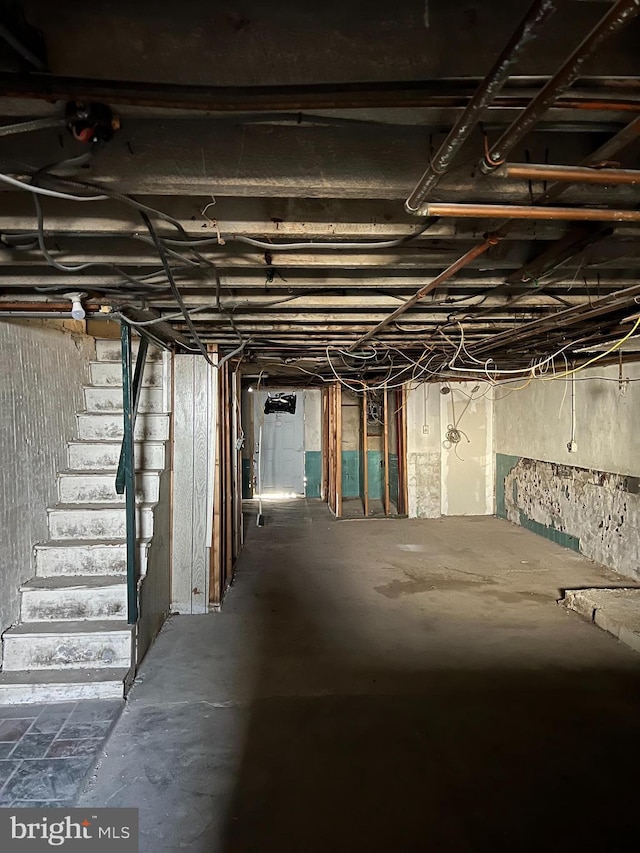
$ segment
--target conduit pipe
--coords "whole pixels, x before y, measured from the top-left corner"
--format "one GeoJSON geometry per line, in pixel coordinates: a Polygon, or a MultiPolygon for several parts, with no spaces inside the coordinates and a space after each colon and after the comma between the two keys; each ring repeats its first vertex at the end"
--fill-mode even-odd
{"type": "Polygon", "coordinates": [[[488,218],[534,220],[595,221],[640,222],[640,210],[603,209],[568,207],[544,207],[525,205],[458,203],[431,203],[424,206],[428,215],[446,218],[454,217],[467,218],[488,218]]]}
{"type": "Polygon", "coordinates": [[[430,282],[421,288],[390,315],[384,319],[369,332],[362,336],[348,348],[348,352],[354,351],[403,314],[433,290],[490,248],[498,243],[498,238],[491,234],[481,243],[471,249],[430,282]]]}
{"type": "Polygon", "coordinates": [[[593,29],[519,116],[485,154],[479,164],[482,172],[488,174],[502,164],[511,150],[522,140],[560,96],[575,82],[586,60],[610,37],[627,25],[640,11],[640,0],[618,0],[609,11],[593,29]]]}
{"type": "Polygon", "coordinates": [[[432,159],[429,165],[405,203],[405,208],[410,214],[418,213],[421,204],[449,168],[455,157],[488,106],[503,87],[509,76],[511,68],[518,60],[528,45],[535,40],[543,26],[556,10],[556,0],[535,0],[490,71],[480,84],[471,99],[432,159]]]}
{"type": "Polygon", "coordinates": [[[619,184],[628,184],[632,185],[640,183],[640,170],[609,168],[597,168],[586,166],[570,166],[556,165],[507,163],[500,167],[494,172],[495,176],[508,179],[518,179],[530,181],[551,181],[575,183],[612,185],[619,184]]]}

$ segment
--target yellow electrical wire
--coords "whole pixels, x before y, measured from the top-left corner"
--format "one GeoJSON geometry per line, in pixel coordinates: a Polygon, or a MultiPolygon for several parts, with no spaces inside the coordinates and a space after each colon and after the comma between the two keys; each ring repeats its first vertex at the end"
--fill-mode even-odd
{"type": "MultiPolygon", "coordinates": [[[[535,377],[533,374],[527,381],[520,385],[513,388],[508,388],[509,391],[512,392],[524,389],[532,382],[535,377]]],[[[494,383],[497,387],[501,387],[500,382],[494,383]]]]}
{"type": "Polygon", "coordinates": [[[615,351],[634,334],[640,325],[640,318],[639,316],[631,330],[622,338],[605,351],[592,358],[583,364],[571,370],[566,371],[562,373],[546,377],[535,377],[542,381],[549,381],[569,376],[574,374],[584,369],[590,365],[600,360],[607,355],[615,351]]]}

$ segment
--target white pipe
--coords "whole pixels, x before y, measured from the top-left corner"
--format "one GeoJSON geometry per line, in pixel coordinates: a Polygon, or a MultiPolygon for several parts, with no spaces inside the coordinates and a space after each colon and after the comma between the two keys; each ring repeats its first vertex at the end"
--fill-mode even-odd
{"type": "Polygon", "coordinates": [[[257,474],[258,488],[259,506],[257,520],[257,526],[260,526],[260,522],[262,514],[262,428],[262,423],[259,427],[258,452],[258,467],[257,474]]]}

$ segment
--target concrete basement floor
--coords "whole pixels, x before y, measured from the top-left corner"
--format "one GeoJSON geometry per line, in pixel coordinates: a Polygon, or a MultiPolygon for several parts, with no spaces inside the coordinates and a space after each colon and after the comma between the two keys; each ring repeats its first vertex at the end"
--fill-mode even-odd
{"type": "Polygon", "coordinates": [[[483,517],[334,521],[323,503],[302,501],[267,505],[265,528],[248,525],[246,546],[221,614],[171,619],[152,648],[80,805],[140,807],[142,853],[172,851],[313,853],[321,851],[529,851],[618,850],[637,842],[637,781],[640,764],[640,657],[609,635],[555,602],[567,587],[620,585],[620,577],[570,551],[501,520],[483,517]]]}

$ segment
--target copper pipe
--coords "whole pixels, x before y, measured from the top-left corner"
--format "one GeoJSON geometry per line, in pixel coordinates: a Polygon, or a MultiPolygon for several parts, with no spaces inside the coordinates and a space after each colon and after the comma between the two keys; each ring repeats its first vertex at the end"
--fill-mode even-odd
{"type": "Polygon", "coordinates": [[[585,62],[606,40],[625,26],[640,12],[640,0],[618,0],[573,52],[561,67],[526,108],[486,153],[479,164],[483,173],[489,173],[502,164],[509,153],[532,129],[554,103],[577,79],[585,62]]]}
{"type": "MultiPolygon", "coordinates": [[[[640,134],[640,116],[629,123],[581,162],[579,166],[593,166],[608,160],[637,139],[640,134]]],[[[543,194],[535,200],[538,205],[543,205],[558,198],[570,185],[566,183],[559,182],[549,186],[543,194]]]]}
{"type": "Polygon", "coordinates": [[[424,206],[425,215],[440,217],[518,219],[539,220],[594,221],[640,222],[640,210],[599,209],[591,208],[556,207],[543,207],[523,205],[459,203],[431,203],[424,206]]]}
{"type": "MultiPolygon", "coordinates": [[[[45,312],[65,313],[71,320],[71,309],[69,300],[59,302],[47,301],[34,302],[26,301],[6,302],[0,301],[0,310],[5,311],[38,312],[47,313],[45,312]]],[[[99,312],[101,303],[82,301],[87,314],[99,312]]]]}
{"type": "Polygon", "coordinates": [[[556,6],[553,0],[534,0],[532,5],[489,72],[479,86],[464,110],[430,162],[426,170],[405,202],[405,209],[410,213],[417,213],[421,204],[449,168],[456,155],[482,116],[485,110],[506,83],[512,66],[517,62],[529,43],[535,40],[540,30],[555,11],[556,6]]]}
{"type": "Polygon", "coordinates": [[[471,249],[430,282],[421,288],[390,315],[384,319],[369,332],[361,337],[347,349],[350,353],[372,338],[380,331],[412,307],[429,293],[436,289],[439,285],[453,276],[453,275],[498,242],[498,238],[492,235],[471,249]]]}
{"type": "Polygon", "coordinates": [[[574,183],[599,184],[611,185],[618,184],[628,184],[632,185],[640,183],[640,170],[609,168],[597,168],[581,166],[571,166],[536,164],[507,163],[497,169],[494,173],[497,177],[537,181],[554,181],[574,183]]]}

